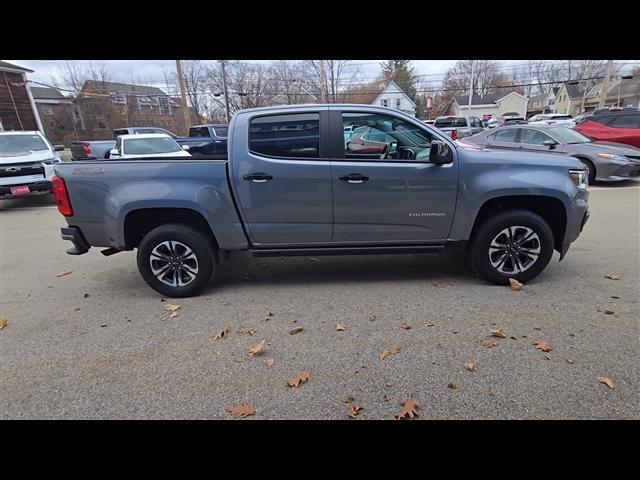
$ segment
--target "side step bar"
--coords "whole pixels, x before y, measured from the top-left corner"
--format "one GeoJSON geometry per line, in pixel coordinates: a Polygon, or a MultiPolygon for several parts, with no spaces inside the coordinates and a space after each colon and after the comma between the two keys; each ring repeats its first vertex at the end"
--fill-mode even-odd
{"type": "Polygon", "coordinates": [[[343,255],[369,255],[392,254],[434,254],[439,253],[444,249],[444,245],[413,245],[409,246],[373,246],[351,247],[302,248],[287,248],[261,249],[251,250],[254,257],[304,256],[343,255]]]}

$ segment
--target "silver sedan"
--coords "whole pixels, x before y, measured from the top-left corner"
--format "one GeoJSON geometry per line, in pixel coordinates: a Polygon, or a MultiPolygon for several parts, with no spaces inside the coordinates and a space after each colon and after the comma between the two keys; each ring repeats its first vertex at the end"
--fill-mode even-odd
{"type": "Polygon", "coordinates": [[[496,150],[552,153],[576,157],[585,165],[589,172],[589,182],[602,181],[621,181],[640,176],[640,148],[618,143],[593,141],[580,133],[565,126],[547,125],[517,125],[519,126],[502,127],[482,132],[459,141],[460,145],[471,144],[486,149],[496,150]]]}

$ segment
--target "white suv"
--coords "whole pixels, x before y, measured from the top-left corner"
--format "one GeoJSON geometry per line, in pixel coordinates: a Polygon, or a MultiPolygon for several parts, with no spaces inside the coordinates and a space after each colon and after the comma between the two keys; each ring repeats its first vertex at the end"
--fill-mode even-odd
{"type": "Polygon", "coordinates": [[[27,195],[36,192],[51,192],[51,178],[54,172],[54,164],[61,162],[61,158],[57,152],[65,148],[61,145],[54,147],[39,131],[0,131],[0,198],[6,195],[17,196],[27,195]]]}
{"type": "Polygon", "coordinates": [[[528,120],[528,125],[535,124],[547,124],[564,125],[569,127],[573,127],[577,124],[572,117],[568,114],[551,113],[549,114],[541,114],[535,115],[528,120]]]}

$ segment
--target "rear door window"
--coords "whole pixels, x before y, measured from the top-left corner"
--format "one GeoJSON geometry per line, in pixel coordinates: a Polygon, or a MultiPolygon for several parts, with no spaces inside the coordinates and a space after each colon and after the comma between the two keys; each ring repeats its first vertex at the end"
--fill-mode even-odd
{"type": "Polygon", "coordinates": [[[640,118],[640,115],[634,115],[627,114],[623,115],[619,115],[613,119],[609,126],[613,128],[632,128],[630,129],[640,128],[639,122],[640,118]]]}
{"type": "Polygon", "coordinates": [[[273,157],[302,158],[319,158],[319,113],[303,113],[301,114],[286,114],[257,117],[253,118],[250,123],[250,152],[273,157]]]}
{"type": "Polygon", "coordinates": [[[490,141],[499,142],[515,142],[516,135],[518,130],[514,128],[499,130],[492,134],[488,137],[490,141]]]}

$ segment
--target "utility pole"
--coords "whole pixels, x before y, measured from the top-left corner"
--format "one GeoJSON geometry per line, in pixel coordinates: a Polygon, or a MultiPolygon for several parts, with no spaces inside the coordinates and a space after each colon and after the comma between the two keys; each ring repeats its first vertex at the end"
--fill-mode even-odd
{"type": "Polygon", "coordinates": [[[226,60],[220,60],[221,68],[222,72],[223,86],[223,93],[225,101],[225,108],[227,120],[228,123],[230,123],[230,117],[228,97],[227,86],[227,80],[225,67],[226,65],[226,60]]]}
{"type": "Polygon", "coordinates": [[[181,60],[176,60],[176,66],[181,97],[182,101],[186,133],[188,134],[189,130],[191,126],[190,121],[189,109],[186,96],[185,90],[184,77],[182,69],[181,60]]]}
{"type": "Polygon", "coordinates": [[[571,73],[571,60],[568,60],[568,76],[569,80],[572,80],[571,73]]]}
{"type": "Polygon", "coordinates": [[[613,60],[608,60],[606,72],[605,77],[603,81],[603,85],[602,90],[600,95],[599,108],[604,108],[606,101],[607,94],[611,75],[613,68],[613,60]]]}
{"type": "Polygon", "coordinates": [[[320,60],[320,99],[321,103],[326,103],[326,87],[325,66],[325,62],[324,60],[320,60]]]}
{"type": "Polygon", "coordinates": [[[470,87],[469,91],[468,110],[468,115],[472,114],[471,113],[471,108],[473,91],[474,75],[474,71],[475,65],[473,60],[471,60],[471,68],[470,87]]]}

